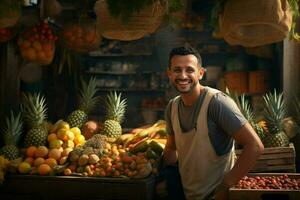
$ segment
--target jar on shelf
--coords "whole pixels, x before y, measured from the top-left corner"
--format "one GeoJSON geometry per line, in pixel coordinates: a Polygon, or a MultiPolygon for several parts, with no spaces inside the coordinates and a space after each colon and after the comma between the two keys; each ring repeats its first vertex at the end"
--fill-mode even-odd
{"type": "Polygon", "coordinates": [[[54,34],[50,26],[49,25],[47,20],[45,20],[40,23],[32,27],[26,28],[20,35],[18,40],[18,44],[21,55],[23,59],[29,62],[31,62],[42,65],[47,65],[51,63],[54,57],[55,51],[55,43],[58,38],[54,34]]]}
{"type": "Polygon", "coordinates": [[[83,53],[87,53],[91,51],[96,50],[100,45],[102,39],[96,28],[96,24],[94,20],[85,14],[81,16],[77,22],[74,22],[69,24],[64,27],[62,33],[61,32],[62,37],[62,41],[63,45],[67,47],[67,48],[76,52],[83,53]]]}

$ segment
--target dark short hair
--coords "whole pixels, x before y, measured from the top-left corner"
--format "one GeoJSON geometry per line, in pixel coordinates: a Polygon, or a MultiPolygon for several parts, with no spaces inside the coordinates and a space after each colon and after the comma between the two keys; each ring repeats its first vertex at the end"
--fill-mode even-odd
{"type": "Polygon", "coordinates": [[[196,49],[189,45],[185,45],[185,46],[176,47],[172,49],[169,55],[169,66],[167,67],[170,67],[171,60],[173,56],[180,55],[184,56],[185,55],[193,55],[197,58],[199,66],[201,67],[202,65],[202,59],[199,53],[196,49]]]}

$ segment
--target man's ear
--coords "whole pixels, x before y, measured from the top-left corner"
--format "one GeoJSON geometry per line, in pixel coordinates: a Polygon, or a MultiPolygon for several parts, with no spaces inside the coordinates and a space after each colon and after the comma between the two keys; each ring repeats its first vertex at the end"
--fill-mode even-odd
{"type": "Polygon", "coordinates": [[[199,80],[203,80],[202,79],[204,75],[206,70],[204,69],[206,68],[200,67],[199,74],[199,80]]]}

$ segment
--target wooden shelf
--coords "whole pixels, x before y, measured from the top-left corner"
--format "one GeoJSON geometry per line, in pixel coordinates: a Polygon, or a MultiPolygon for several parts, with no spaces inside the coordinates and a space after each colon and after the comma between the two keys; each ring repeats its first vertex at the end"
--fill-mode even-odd
{"type": "Polygon", "coordinates": [[[85,71],[86,74],[102,75],[129,75],[144,74],[148,74],[155,73],[157,72],[149,71],[140,71],[142,72],[134,71],[123,72],[121,71],[85,71]]]}
{"type": "Polygon", "coordinates": [[[134,88],[108,88],[98,87],[98,91],[103,92],[116,91],[131,92],[163,92],[166,90],[164,89],[150,89],[134,88]]]}

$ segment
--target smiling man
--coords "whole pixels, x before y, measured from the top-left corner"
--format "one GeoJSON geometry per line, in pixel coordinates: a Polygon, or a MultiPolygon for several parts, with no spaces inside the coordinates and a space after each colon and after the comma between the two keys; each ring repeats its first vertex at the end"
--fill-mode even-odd
{"type": "Polygon", "coordinates": [[[241,113],[237,106],[232,99],[220,91],[200,84],[200,81],[205,73],[199,53],[193,48],[189,46],[174,48],[170,53],[168,70],[167,71],[169,80],[180,95],[171,100],[168,105],[165,112],[165,118],[167,122],[167,142],[164,152],[164,162],[165,166],[169,166],[178,165],[180,177],[184,193],[182,198],[196,200],[213,198],[217,200],[223,199],[227,199],[228,191],[229,187],[233,185],[247,173],[255,163],[264,148],[262,143],[254,130],[241,113]],[[243,149],[242,153],[236,162],[235,160],[234,147],[234,141],[242,145],[243,149]]]}

